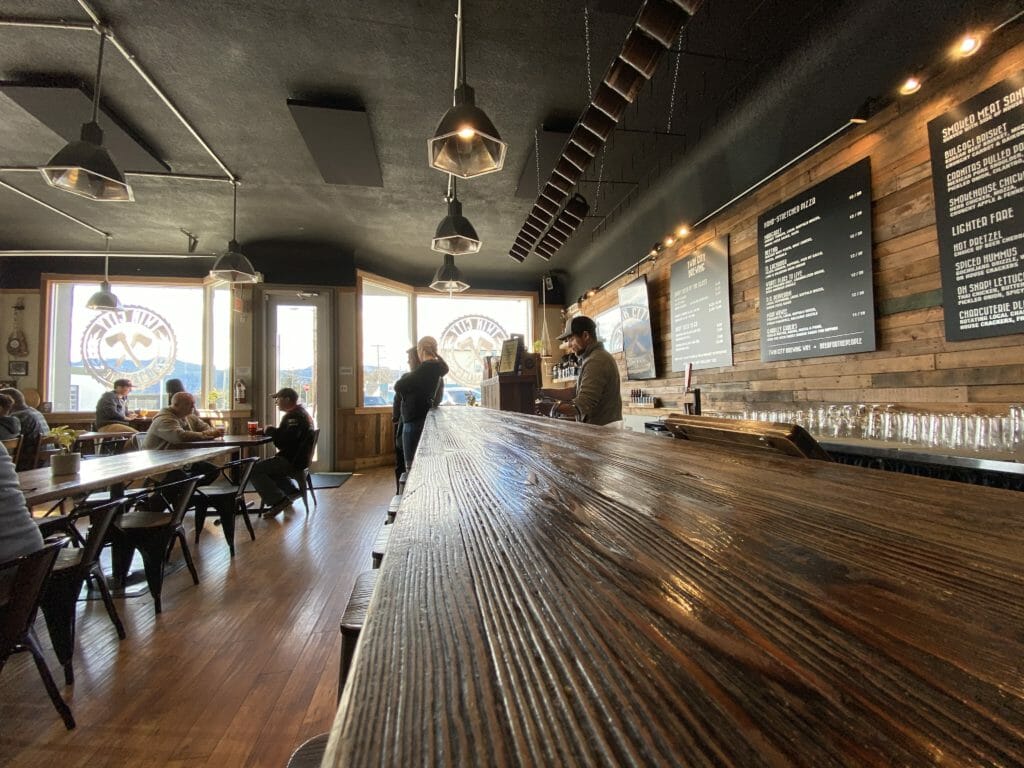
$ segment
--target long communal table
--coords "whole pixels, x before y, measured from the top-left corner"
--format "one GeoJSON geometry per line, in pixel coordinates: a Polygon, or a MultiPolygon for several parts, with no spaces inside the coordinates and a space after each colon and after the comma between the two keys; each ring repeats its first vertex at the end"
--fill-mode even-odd
{"type": "Polygon", "coordinates": [[[79,495],[92,491],[115,487],[123,487],[128,481],[160,474],[229,452],[230,447],[223,446],[216,448],[207,448],[180,450],[145,450],[102,457],[81,461],[79,474],[53,476],[49,467],[19,472],[18,476],[21,489],[30,507],[45,502],[79,495]]]}
{"type": "Polygon", "coordinates": [[[1019,493],[812,460],[752,453],[477,408],[446,407],[430,412],[333,728],[324,765],[560,765],[1018,765],[1024,763],[1024,503],[1019,493]]]}

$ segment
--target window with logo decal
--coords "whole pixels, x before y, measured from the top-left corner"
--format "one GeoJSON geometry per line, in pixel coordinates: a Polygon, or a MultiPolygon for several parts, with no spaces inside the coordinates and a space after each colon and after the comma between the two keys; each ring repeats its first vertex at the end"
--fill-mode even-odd
{"type": "Polygon", "coordinates": [[[123,307],[116,311],[97,311],[86,308],[87,299],[97,290],[95,281],[50,281],[49,286],[48,372],[47,393],[55,411],[91,411],[102,394],[111,389],[116,379],[128,378],[133,384],[129,406],[132,410],[157,410],[166,404],[165,386],[168,379],[179,378],[187,391],[194,393],[200,402],[207,402],[211,391],[222,393],[221,406],[227,407],[230,388],[231,346],[231,291],[225,286],[204,286],[200,283],[171,285],[118,281],[114,290],[123,307]]]}

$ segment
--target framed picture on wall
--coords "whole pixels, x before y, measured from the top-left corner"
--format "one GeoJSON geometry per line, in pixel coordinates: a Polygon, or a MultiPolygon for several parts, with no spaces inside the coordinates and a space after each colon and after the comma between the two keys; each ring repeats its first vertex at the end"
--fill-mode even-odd
{"type": "Polygon", "coordinates": [[[24,360],[12,360],[8,362],[8,375],[13,377],[28,376],[28,361],[24,360]]]}

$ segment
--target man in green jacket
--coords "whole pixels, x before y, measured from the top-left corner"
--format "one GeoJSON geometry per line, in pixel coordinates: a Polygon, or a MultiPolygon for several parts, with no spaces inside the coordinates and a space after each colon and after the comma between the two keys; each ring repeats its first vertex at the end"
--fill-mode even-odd
{"type": "Polygon", "coordinates": [[[558,407],[559,412],[576,417],[577,421],[606,426],[620,426],[622,421],[621,381],[619,369],[613,357],[597,338],[595,321],[588,316],[579,315],[567,321],[565,332],[557,338],[561,341],[568,341],[571,348],[580,360],[580,369],[575,388],[539,390],[542,395],[562,401],[558,407]]]}

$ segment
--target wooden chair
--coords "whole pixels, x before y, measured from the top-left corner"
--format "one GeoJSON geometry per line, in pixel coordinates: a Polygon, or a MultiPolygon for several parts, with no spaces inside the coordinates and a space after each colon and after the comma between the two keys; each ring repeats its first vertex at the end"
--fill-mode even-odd
{"type": "Polygon", "coordinates": [[[677,438],[720,445],[745,450],[769,451],[791,456],[828,461],[832,459],[810,434],[797,424],[775,423],[747,420],[739,420],[705,416],[689,416],[681,414],[670,414],[663,423],[677,438]]]}
{"type": "Polygon", "coordinates": [[[71,710],[61,696],[44,659],[34,627],[34,622],[39,606],[40,597],[59,551],[67,542],[67,538],[60,538],[55,541],[47,542],[41,550],[0,564],[0,671],[13,653],[24,651],[30,652],[50,698],[68,730],[75,728],[75,722],[71,710]]]}
{"type": "Polygon", "coordinates": [[[312,481],[312,474],[310,468],[316,449],[320,433],[320,429],[313,430],[309,446],[306,467],[291,474],[290,478],[297,483],[299,488],[307,516],[309,509],[307,494],[312,495],[314,506],[318,505],[312,481]]]}
{"type": "Polygon", "coordinates": [[[200,583],[184,531],[183,521],[200,478],[194,477],[158,485],[150,492],[132,501],[132,509],[124,513],[112,529],[112,565],[115,579],[123,583],[128,573],[134,551],[138,550],[142,555],[147,583],[154,600],[155,613],[161,613],[161,596],[165,565],[176,540],[180,543],[183,556],[195,584],[200,583]]]}
{"type": "Polygon", "coordinates": [[[56,438],[44,435],[35,443],[33,457],[29,468],[39,468],[48,466],[51,457],[56,454],[62,452],[57,447],[56,438]]]}
{"type": "Polygon", "coordinates": [[[108,614],[120,639],[125,639],[126,633],[116,609],[99,562],[99,557],[112,521],[126,503],[126,499],[118,499],[100,506],[81,509],[79,515],[74,512],[65,520],[73,527],[75,518],[88,515],[91,523],[84,545],[76,549],[67,548],[60,550],[41,598],[40,604],[57,658],[63,666],[66,684],[75,683],[72,661],[76,630],[76,605],[84,582],[89,581],[99,590],[108,614]]]}
{"type": "Polygon", "coordinates": [[[197,544],[207,516],[214,515],[219,517],[225,538],[228,544],[231,557],[235,556],[234,537],[236,515],[241,514],[251,539],[256,538],[244,496],[245,489],[257,460],[256,456],[227,463],[220,468],[220,474],[215,481],[207,485],[197,488],[193,500],[195,512],[195,540],[197,544]],[[237,483],[232,480],[233,476],[239,478],[237,483]]]}
{"type": "Polygon", "coordinates": [[[4,446],[11,458],[15,466],[17,466],[20,456],[20,452],[22,443],[22,436],[18,434],[18,436],[0,441],[4,446]]]}

